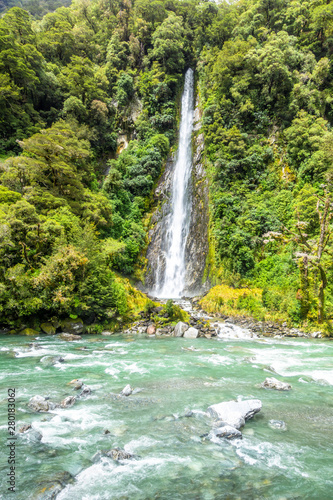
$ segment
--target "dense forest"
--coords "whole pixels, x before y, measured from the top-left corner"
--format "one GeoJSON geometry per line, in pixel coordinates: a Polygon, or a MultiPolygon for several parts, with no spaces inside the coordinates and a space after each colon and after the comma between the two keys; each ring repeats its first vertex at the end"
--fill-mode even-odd
{"type": "Polygon", "coordinates": [[[149,218],[154,201],[152,193],[170,151],[176,147],[180,94],[186,67],[195,69],[205,143],[205,164],[210,185],[210,248],[206,271],[214,287],[203,302],[206,309],[250,314],[260,318],[273,318],[299,325],[323,324],[328,333],[333,315],[333,283],[331,227],[333,167],[332,96],[333,2],[318,0],[241,0],[233,3],[190,0],[74,0],[70,6],[59,6],[45,1],[19,4],[6,11],[0,20],[0,260],[0,301],[1,323],[16,328],[28,322],[34,324],[51,317],[80,317],[96,326],[129,317],[136,307],[142,308],[146,299],[130,284],[142,279],[149,218]]]}

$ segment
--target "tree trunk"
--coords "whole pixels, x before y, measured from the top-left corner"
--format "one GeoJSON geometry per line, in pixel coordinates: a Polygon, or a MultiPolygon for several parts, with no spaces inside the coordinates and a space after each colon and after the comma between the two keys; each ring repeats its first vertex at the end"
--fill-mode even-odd
{"type": "Polygon", "coordinates": [[[321,282],[319,287],[318,298],[318,323],[323,323],[325,316],[325,292],[324,292],[327,285],[327,281],[326,274],[324,270],[320,264],[317,269],[319,269],[321,282]]]}

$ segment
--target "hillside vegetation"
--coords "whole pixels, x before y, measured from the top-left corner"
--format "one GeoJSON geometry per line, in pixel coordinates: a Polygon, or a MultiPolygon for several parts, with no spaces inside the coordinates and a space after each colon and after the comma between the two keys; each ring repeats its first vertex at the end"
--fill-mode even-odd
{"type": "MultiPolygon", "coordinates": [[[[90,322],[106,322],[132,313],[131,295],[137,293],[122,276],[137,277],[143,265],[142,255],[147,242],[147,217],[152,205],[152,191],[176,138],[179,97],[185,68],[196,68],[205,142],[205,161],[210,183],[210,241],[209,268],[211,283],[235,288],[252,287],[257,293],[241,295],[239,309],[263,317],[281,318],[297,324],[327,323],[333,314],[331,218],[332,160],[333,155],[332,96],[333,3],[324,1],[247,0],[231,3],[163,0],[75,0],[70,7],[63,6],[38,20],[19,7],[9,9],[0,20],[0,147],[2,158],[0,169],[0,323],[14,326],[55,316],[79,316],[90,322]]],[[[215,290],[214,300],[218,311],[224,300],[215,290]]]]}

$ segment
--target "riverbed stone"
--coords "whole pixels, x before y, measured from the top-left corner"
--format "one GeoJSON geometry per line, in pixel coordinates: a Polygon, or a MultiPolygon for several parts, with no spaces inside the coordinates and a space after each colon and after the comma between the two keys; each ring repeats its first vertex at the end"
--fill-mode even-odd
{"type": "Polygon", "coordinates": [[[260,385],[264,388],[268,389],[272,389],[282,391],[288,391],[292,388],[290,384],[285,382],[280,381],[273,377],[267,377],[263,383],[260,385]]]}
{"type": "Polygon", "coordinates": [[[220,438],[231,439],[242,438],[242,434],[239,430],[232,426],[228,425],[223,425],[223,426],[213,429],[212,432],[213,435],[220,438]]]}
{"type": "Polygon", "coordinates": [[[60,404],[61,407],[64,408],[70,407],[73,406],[76,401],[76,398],[73,396],[68,396],[62,400],[60,404]]]}
{"type": "Polygon", "coordinates": [[[184,338],[188,338],[193,339],[198,337],[199,335],[199,330],[193,327],[191,327],[187,330],[186,330],[183,336],[184,338]]]}
{"type": "Polygon", "coordinates": [[[84,326],[83,321],[80,319],[76,319],[74,320],[70,318],[65,319],[61,321],[61,326],[62,332],[70,334],[74,334],[77,335],[83,332],[84,326]]]}
{"type": "Polygon", "coordinates": [[[53,324],[49,322],[44,322],[46,323],[42,323],[40,326],[43,332],[47,334],[48,335],[53,335],[56,333],[56,329],[54,325],[53,324]]]}
{"type": "Polygon", "coordinates": [[[281,420],[270,420],[268,423],[269,427],[275,430],[285,431],[287,430],[287,426],[285,422],[281,420]]]}
{"type": "Polygon", "coordinates": [[[50,407],[49,402],[46,398],[42,396],[36,395],[29,400],[28,407],[34,411],[39,412],[45,412],[49,411],[50,407]]]}
{"type": "Polygon", "coordinates": [[[67,333],[61,333],[59,336],[59,338],[65,341],[75,341],[80,340],[83,338],[79,335],[78,335],[67,333]]]}
{"type": "Polygon", "coordinates": [[[78,390],[82,388],[83,384],[84,383],[80,380],[78,379],[74,379],[71,381],[66,385],[70,385],[73,386],[73,390],[78,390]]]}
{"type": "Polygon", "coordinates": [[[212,417],[216,419],[221,420],[225,423],[239,430],[244,425],[247,420],[251,418],[262,409],[262,401],[255,399],[252,400],[222,402],[211,406],[207,409],[207,413],[212,417]]]}
{"type": "Polygon", "coordinates": [[[122,390],[120,394],[124,396],[128,396],[132,394],[133,390],[133,388],[129,385],[131,384],[129,384],[125,386],[123,390],[122,390]]]}
{"type": "Polygon", "coordinates": [[[180,321],[176,324],[174,331],[174,336],[177,337],[182,337],[186,331],[187,330],[189,329],[189,325],[187,323],[180,321]]]}
{"type": "Polygon", "coordinates": [[[20,433],[23,433],[27,431],[32,428],[31,424],[25,424],[21,426],[19,430],[20,433]]]}

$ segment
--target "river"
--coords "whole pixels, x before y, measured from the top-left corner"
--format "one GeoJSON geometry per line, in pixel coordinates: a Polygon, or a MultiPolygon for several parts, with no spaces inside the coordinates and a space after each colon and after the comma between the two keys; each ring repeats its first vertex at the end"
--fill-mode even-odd
{"type": "MultiPolygon", "coordinates": [[[[87,336],[76,342],[65,342],[55,337],[42,336],[33,342],[37,347],[29,346],[29,338],[17,336],[2,336],[0,361],[2,389],[1,408],[1,431],[3,444],[7,439],[7,386],[16,388],[17,430],[24,424],[32,424],[33,430],[18,434],[16,449],[16,494],[3,494],[2,498],[76,500],[128,499],[132,500],[169,499],[203,500],[224,499],[311,499],[328,500],[332,498],[333,429],[333,378],[332,365],[333,343],[327,340],[254,339],[250,340],[154,337],[114,335],[109,337],[87,336]],[[210,441],[205,436],[211,428],[211,420],[204,412],[210,404],[236,399],[259,398],[264,408],[243,428],[243,439],[210,441]],[[70,408],[58,408],[46,413],[35,413],[28,409],[29,399],[36,394],[48,397],[57,404],[68,395],[78,394],[67,383],[78,377],[92,389],[92,394],[80,399],[70,408]],[[135,455],[134,459],[119,463],[107,457],[92,461],[97,450],[106,450],[119,447],[135,455]],[[284,392],[263,389],[259,386],[268,375],[291,383],[292,391],[284,392]],[[76,478],[57,495],[50,497],[49,488],[61,480],[63,470],[76,478]],[[141,390],[127,397],[118,395],[126,384],[141,390]],[[61,355],[65,361],[50,364],[51,357],[61,355]],[[272,420],[284,421],[286,428],[276,427],[272,420]],[[41,440],[36,439],[36,431],[42,434],[41,440]],[[184,416],[191,409],[194,416],[184,416]]],[[[7,450],[2,445],[1,493],[6,492],[7,450]]]]}

